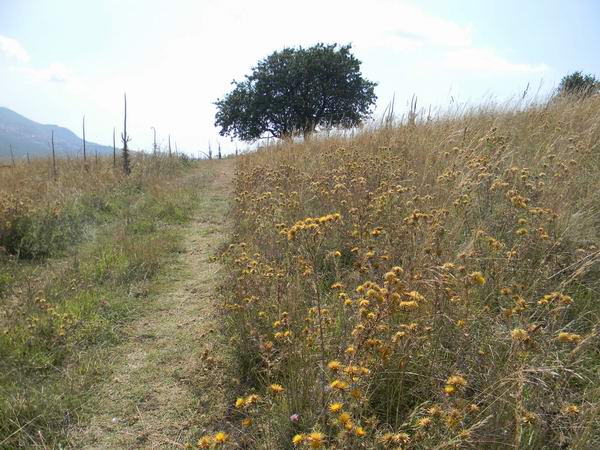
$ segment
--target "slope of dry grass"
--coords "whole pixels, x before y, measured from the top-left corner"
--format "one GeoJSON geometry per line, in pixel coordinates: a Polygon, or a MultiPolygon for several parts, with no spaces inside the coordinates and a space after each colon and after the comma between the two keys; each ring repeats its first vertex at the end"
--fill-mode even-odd
{"type": "MultiPolygon", "coordinates": [[[[600,102],[595,98],[582,101],[559,101],[521,111],[482,110],[414,125],[366,131],[351,139],[317,139],[311,142],[264,149],[241,159],[235,181],[234,232],[231,246],[222,254],[229,273],[224,288],[224,314],[242,384],[234,412],[242,431],[233,433],[232,442],[251,448],[595,448],[600,446],[600,357],[598,336],[600,315],[600,102]]],[[[209,446],[213,437],[199,444],[209,446]]]]}

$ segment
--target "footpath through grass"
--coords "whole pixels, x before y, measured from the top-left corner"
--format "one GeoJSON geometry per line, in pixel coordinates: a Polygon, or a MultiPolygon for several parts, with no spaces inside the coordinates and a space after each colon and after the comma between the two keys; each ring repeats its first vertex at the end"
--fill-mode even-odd
{"type": "MultiPolygon", "coordinates": [[[[190,221],[198,207],[203,188],[210,178],[210,171],[201,165],[197,167],[171,167],[169,176],[138,177],[115,182],[101,192],[79,190],[64,200],[63,208],[53,216],[42,212],[42,207],[28,215],[19,216],[23,224],[28,224],[27,248],[35,248],[35,235],[48,251],[27,259],[5,247],[0,262],[0,448],[56,448],[68,444],[68,430],[91,414],[86,405],[96,384],[111,373],[112,348],[122,339],[122,326],[140,314],[152,301],[155,288],[163,276],[165,264],[182,248],[182,225],[190,221]],[[48,234],[44,232],[44,220],[50,221],[46,231],[70,230],[63,242],[55,234],[51,245],[46,245],[48,234]]],[[[12,230],[8,221],[4,230],[12,230]]]]}
{"type": "Polygon", "coordinates": [[[212,257],[223,242],[227,231],[226,217],[233,160],[207,163],[211,175],[201,189],[193,220],[183,228],[182,249],[170,263],[155,286],[153,297],[138,317],[123,327],[123,339],[111,352],[112,374],[97,386],[90,401],[91,419],[73,428],[68,440],[74,448],[98,449],[129,448],[182,448],[196,441],[203,434],[221,429],[228,412],[227,394],[230,390],[223,353],[217,301],[215,297],[220,266],[212,257]]]}

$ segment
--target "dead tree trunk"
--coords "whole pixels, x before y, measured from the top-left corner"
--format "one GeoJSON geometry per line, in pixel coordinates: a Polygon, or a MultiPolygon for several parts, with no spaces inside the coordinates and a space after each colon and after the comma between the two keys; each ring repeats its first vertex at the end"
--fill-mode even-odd
{"type": "Polygon", "coordinates": [[[83,127],[83,152],[84,166],[85,170],[88,170],[87,162],[86,147],[85,127],[85,114],[83,117],[82,129],[83,127]]]}
{"type": "Polygon", "coordinates": [[[113,169],[117,168],[116,167],[116,143],[115,132],[115,128],[113,128],[113,169]]]}
{"type": "Polygon", "coordinates": [[[151,127],[151,128],[153,131],[153,156],[155,157],[157,153],[157,148],[156,135],[156,131],[155,127],[151,127]]]}
{"type": "Polygon", "coordinates": [[[121,136],[123,147],[122,153],[123,163],[123,170],[126,175],[130,175],[131,171],[129,156],[128,143],[131,140],[127,134],[127,107],[126,92],[124,95],[124,127],[121,136]]]}
{"type": "Polygon", "coordinates": [[[55,152],[54,139],[54,130],[52,130],[51,137],[52,158],[53,165],[52,166],[53,170],[52,168],[53,179],[56,180],[57,175],[56,166],[55,152]]]}

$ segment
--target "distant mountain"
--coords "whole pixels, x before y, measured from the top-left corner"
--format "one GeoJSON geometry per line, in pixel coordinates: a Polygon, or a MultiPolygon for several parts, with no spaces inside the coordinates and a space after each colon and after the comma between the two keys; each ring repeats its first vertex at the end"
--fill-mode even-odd
{"type": "MultiPolygon", "coordinates": [[[[50,143],[52,130],[54,131],[54,137],[55,149],[57,156],[73,155],[82,154],[83,140],[68,129],[54,125],[44,125],[31,120],[7,108],[0,107],[0,159],[10,159],[10,146],[12,146],[15,158],[22,159],[28,152],[31,157],[48,156],[51,151],[50,143]]],[[[92,157],[96,153],[101,154],[112,153],[112,147],[104,146],[86,141],[86,153],[92,157]]]]}

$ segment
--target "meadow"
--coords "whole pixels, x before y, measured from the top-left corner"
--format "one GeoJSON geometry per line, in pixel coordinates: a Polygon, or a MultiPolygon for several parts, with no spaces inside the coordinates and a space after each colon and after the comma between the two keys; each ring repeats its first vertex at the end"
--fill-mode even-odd
{"type": "Polygon", "coordinates": [[[133,173],[125,178],[120,166],[114,167],[112,157],[89,161],[87,167],[79,160],[58,159],[55,177],[49,161],[37,160],[2,169],[0,187],[0,448],[63,448],[69,445],[71,429],[94,412],[90,399],[96,384],[111,374],[112,346],[121,340],[123,324],[137,317],[152,299],[154,286],[160,281],[165,265],[180,248],[180,225],[186,223],[197,206],[198,189],[203,179],[188,177],[192,164],[187,158],[159,156],[150,157],[137,154],[132,161],[133,173]]]}
{"type": "Polygon", "coordinates": [[[599,449],[600,443],[600,100],[593,97],[585,99],[558,98],[524,107],[484,106],[402,124],[385,123],[350,137],[316,137],[309,141],[268,147],[239,158],[234,184],[231,244],[219,255],[225,266],[222,310],[237,389],[231,395],[233,425],[230,430],[200,438],[199,448],[227,445],[238,448],[422,449],[469,448],[599,449]]]}
{"type": "MultiPolygon", "coordinates": [[[[39,160],[0,168],[0,448],[68,448],[78,442],[77,430],[110,411],[93,393],[110,391],[114,368],[119,343],[140,346],[122,330],[150,310],[155,316],[136,322],[142,337],[149,323],[160,325],[162,310],[150,307],[159,286],[172,282],[164,271],[181,272],[175,291],[164,288],[161,297],[182,305],[181,293],[207,317],[170,317],[175,336],[158,336],[157,347],[169,341],[170,366],[183,362],[199,369],[187,384],[198,391],[199,407],[183,411],[186,424],[171,434],[168,402],[156,411],[137,396],[122,399],[123,409],[156,421],[156,436],[170,437],[173,448],[322,449],[588,449],[600,447],[600,100],[594,96],[584,99],[561,97],[542,103],[457,109],[433,118],[410,116],[407,122],[386,121],[345,136],[315,136],[305,142],[272,144],[229,161],[213,161],[202,167],[184,157],[134,155],[129,177],[109,158],[88,161],[59,159],[55,174],[49,161],[39,160]],[[209,267],[194,245],[225,233],[230,235],[214,256],[221,268],[209,267]],[[187,274],[177,256],[186,238],[196,273],[187,274]],[[221,281],[216,293],[211,283],[192,284],[205,271],[221,281]],[[195,319],[203,334],[178,341],[188,328],[195,319]],[[230,169],[235,164],[229,213],[225,213],[230,169]],[[184,232],[182,225],[203,216],[202,227],[184,232]],[[219,183],[208,189],[208,178],[219,183]]],[[[134,421],[101,430],[109,440],[129,436],[139,443],[134,421]]],[[[162,372],[151,357],[147,367],[157,385],[162,372]]],[[[149,387],[132,380],[134,391],[145,397],[149,387]]],[[[164,383],[182,394],[171,378],[164,383]]]]}

